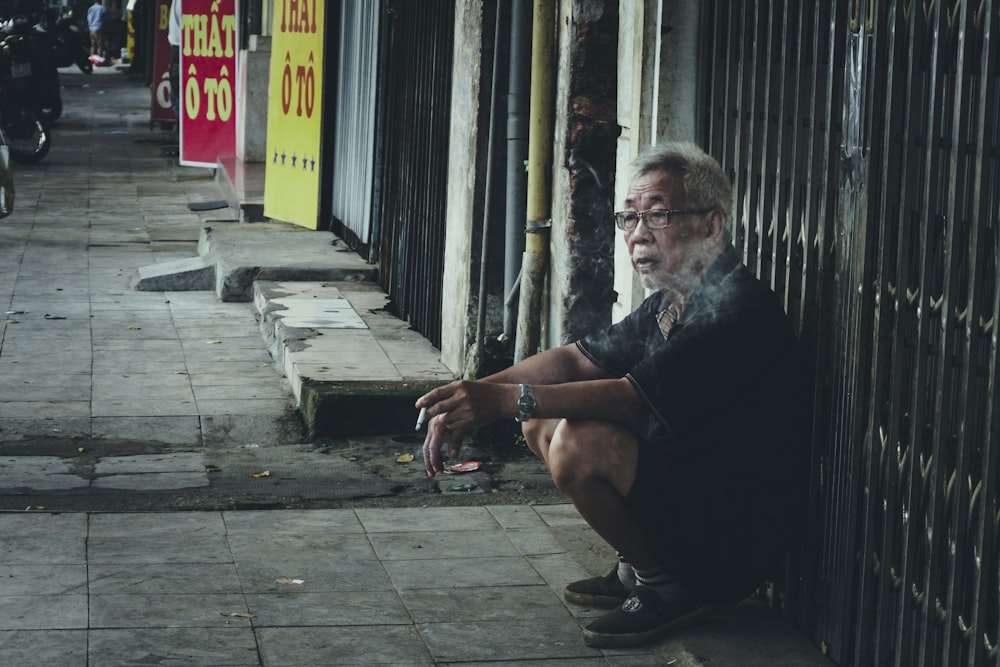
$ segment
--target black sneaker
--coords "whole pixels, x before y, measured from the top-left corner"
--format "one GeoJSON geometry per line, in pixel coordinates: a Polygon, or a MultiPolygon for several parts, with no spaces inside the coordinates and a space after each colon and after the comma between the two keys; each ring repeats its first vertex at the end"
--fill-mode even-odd
{"type": "Polygon", "coordinates": [[[603,577],[595,577],[574,582],[567,585],[564,594],[566,601],[573,604],[603,609],[613,609],[619,606],[629,597],[630,589],[623,585],[618,576],[618,569],[616,564],[607,575],[603,577]]]}
{"type": "Polygon", "coordinates": [[[691,625],[702,619],[710,610],[697,600],[686,596],[667,600],[662,599],[655,591],[639,584],[620,607],[594,621],[583,630],[583,640],[586,645],[597,648],[609,648],[635,646],[655,640],[672,630],[691,625]]]}

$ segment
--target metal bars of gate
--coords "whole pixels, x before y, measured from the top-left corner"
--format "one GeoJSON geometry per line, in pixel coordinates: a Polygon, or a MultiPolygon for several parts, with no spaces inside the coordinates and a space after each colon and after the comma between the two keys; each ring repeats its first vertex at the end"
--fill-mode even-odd
{"type": "Polygon", "coordinates": [[[337,232],[354,248],[363,254],[368,250],[372,233],[372,217],[373,177],[376,170],[375,158],[376,98],[381,3],[373,0],[339,3],[340,11],[337,64],[336,120],[331,129],[335,133],[331,197],[331,211],[337,232]]]}
{"type": "Polygon", "coordinates": [[[997,44],[1000,10],[997,0],[916,1],[912,0],[864,0],[806,3],[757,0],[734,7],[723,1],[704,3],[705,65],[703,136],[734,178],[735,240],[748,264],[781,294],[813,356],[816,370],[811,521],[799,568],[784,586],[794,613],[840,665],[996,666],[1000,639],[1000,453],[997,405],[1000,235],[1000,48],[997,44]]]}
{"type": "Polygon", "coordinates": [[[386,58],[385,113],[380,202],[379,281],[388,294],[395,313],[437,346],[441,345],[443,274],[451,79],[454,21],[454,3],[449,0],[416,1],[389,2],[386,58]]]}

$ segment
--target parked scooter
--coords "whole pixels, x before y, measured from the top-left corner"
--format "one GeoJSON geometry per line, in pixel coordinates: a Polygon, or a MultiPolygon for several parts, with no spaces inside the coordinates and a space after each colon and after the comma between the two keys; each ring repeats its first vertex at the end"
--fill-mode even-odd
{"type": "Polygon", "coordinates": [[[51,134],[43,123],[34,109],[28,105],[17,101],[7,94],[0,81],[0,126],[6,137],[11,159],[23,163],[37,163],[45,157],[51,148],[51,134]]]}
{"type": "Polygon", "coordinates": [[[8,94],[16,94],[19,99],[32,106],[44,122],[50,123],[59,118],[63,110],[58,73],[48,35],[34,29],[29,20],[22,17],[16,17],[4,23],[0,31],[2,37],[0,48],[3,52],[3,58],[0,64],[0,77],[8,94]]]}
{"type": "Polygon", "coordinates": [[[48,35],[51,43],[52,53],[57,67],[69,67],[75,65],[85,74],[91,74],[93,70],[93,65],[89,58],[89,46],[86,33],[80,22],[71,16],[57,18],[52,10],[44,14],[39,22],[35,25],[35,29],[48,35]]]}
{"type": "Polygon", "coordinates": [[[6,137],[12,159],[24,163],[35,163],[44,158],[51,148],[51,134],[36,108],[30,85],[25,82],[31,79],[32,72],[30,61],[25,69],[23,61],[16,59],[13,46],[19,45],[20,35],[9,35],[0,40],[0,127],[6,137]]]}

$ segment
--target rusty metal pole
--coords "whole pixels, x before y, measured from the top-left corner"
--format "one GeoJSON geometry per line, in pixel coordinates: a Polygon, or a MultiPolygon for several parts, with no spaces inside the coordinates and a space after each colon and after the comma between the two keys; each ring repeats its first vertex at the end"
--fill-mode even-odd
{"type": "Polygon", "coordinates": [[[551,177],[552,173],[553,111],[555,56],[556,0],[535,0],[532,35],[531,87],[529,113],[530,117],[525,250],[522,257],[521,283],[514,355],[515,363],[539,351],[541,343],[542,299],[548,263],[551,222],[551,177]]]}

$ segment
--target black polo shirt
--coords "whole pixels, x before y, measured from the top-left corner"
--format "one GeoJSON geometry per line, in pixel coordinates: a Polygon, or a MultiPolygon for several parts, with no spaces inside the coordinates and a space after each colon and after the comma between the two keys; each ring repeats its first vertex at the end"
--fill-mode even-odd
{"type": "Polygon", "coordinates": [[[806,480],[808,403],[798,344],[789,319],[774,293],[750,273],[730,246],[712,264],[665,339],[656,318],[670,303],[660,292],[652,295],[622,321],[577,342],[578,348],[611,376],[628,378],[648,408],[648,417],[635,427],[641,443],[638,477],[628,500],[651,536],[665,564],[690,574],[694,581],[710,581],[712,590],[705,593],[722,600],[731,594],[742,595],[793,536],[797,521],[796,508],[803,505],[806,480]]]}
{"type": "Polygon", "coordinates": [[[790,322],[775,294],[743,266],[731,245],[713,263],[665,340],[655,316],[670,304],[659,291],[645,300],[632,314],[606,330],[587,336],[576,344],[587,357],[611,375],[629,379],[649,409],[649,420],[638,433],[644,442],[659,449],[667,460],[685,465],[722,467],[743,473],[782,451],[790,437],[801,438],[801,431],[789,426],[801,420],[803,385],[798,344],[790,322]]]}

